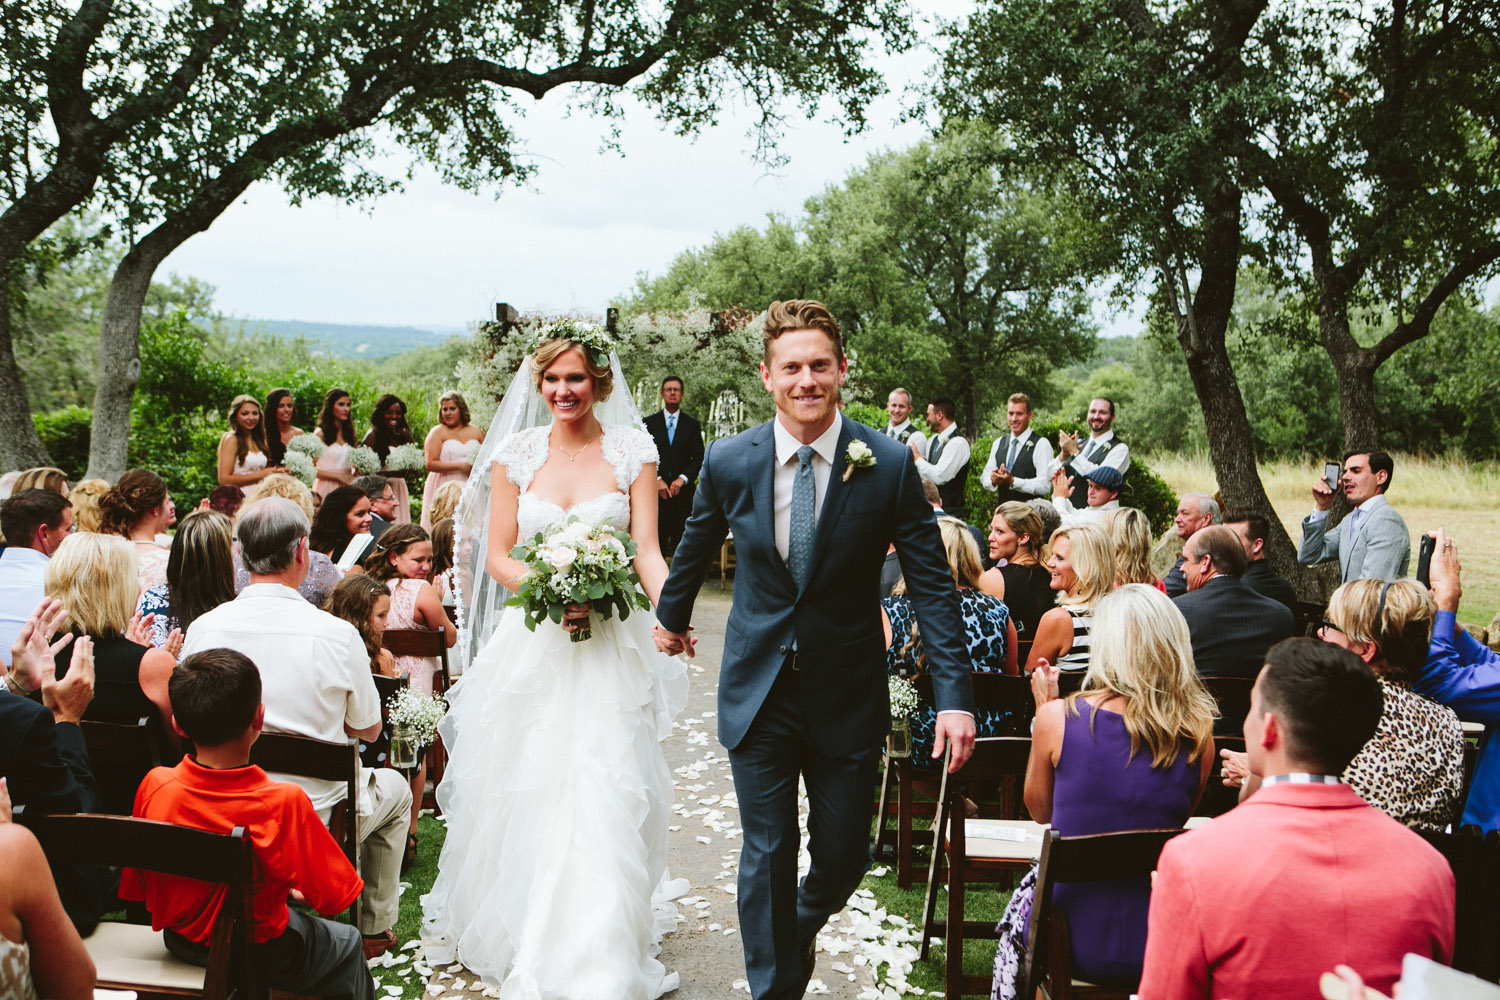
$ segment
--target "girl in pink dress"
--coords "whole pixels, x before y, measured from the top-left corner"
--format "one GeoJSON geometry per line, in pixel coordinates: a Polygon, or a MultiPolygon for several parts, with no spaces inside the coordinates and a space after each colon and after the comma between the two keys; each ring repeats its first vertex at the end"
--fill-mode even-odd
{"type": "Polygon", "coordinates": [[[430,430],[424,441],[424,455],[429,475],[424,486],[421,519],[421,526],[431,532],[433,521],[431,511],[433,502],[439,489],[448,482],[464,483],[471,470],[470,447],[483,442],[483,432],[470,423],[470,413],[466,402],[460,393],[450,390],[439,397],[439,423],[430,430]]]}

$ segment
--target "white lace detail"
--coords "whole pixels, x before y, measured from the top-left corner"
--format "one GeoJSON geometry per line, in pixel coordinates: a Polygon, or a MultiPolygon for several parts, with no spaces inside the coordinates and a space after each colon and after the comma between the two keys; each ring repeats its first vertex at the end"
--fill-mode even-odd
{"type": "MultiPolygon", "coordinates": [[[[623,493],[627,493],[643,465],[658,462],[658,455],[654,441],[648,432],[626,426],[603,426],[601,430],[600,448],[605,458],[615,470],[617,487],[623,493]]],[[[516,485],[521,493],[525,493],[534,477],[547,460],[550,426],[540,426],[518,432],[501,444],[492,461],[506,467],[508,479],[516,485]]]]}
{"type": "Polygon", "coordinates": [[[601,448],[605,458],[615,470],[618,489],[628,494],[631,485],[639,475],[642,466],[648,463],[656,464],[659,459],[654,440],[649,433],[640,429],[622,426],[610,426],[603,429],[601,448]]]}
{"type": "Polygon", "coordinates": [[[545,464],[548,453],[548,437],[551,426],[541,426],[525,429],[514,434],[501,444],[494,456],[493,462],[506,467],[507,477],[523,493],[527,490],[537,471],[545,464]]]}
{"type": "Polygon", "coordinates": [[[572,514],[589,523],[608,525],[611,529],[629,532],[631,512],[629,494],[610,492],[580,502],[567,509],[529,493],[521,493],[518,506],[518,538],[530,539],[539,533],[545,534],[564,525],[572,514]]]}

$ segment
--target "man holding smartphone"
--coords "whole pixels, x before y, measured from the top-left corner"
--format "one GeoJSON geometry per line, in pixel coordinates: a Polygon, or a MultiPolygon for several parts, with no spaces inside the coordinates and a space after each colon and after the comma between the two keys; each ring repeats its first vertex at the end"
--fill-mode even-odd
{"type": "Polygon", "coordinates": [[[1384,496],[1393,475],[1393,461],[1387,453],[1378,451],[1350,452],[1345,455],[1339,486],[1353,510],[1332,532],[1328,531],[1327,520],[1336,494],[1323,477],[1314,481],[1313,492],[1315,508],[1302,522],[1303,535],[1297,559],[1303,566],[1338,559],[1342,581],[1374,578],[1388,581],[1406,577],[1410,555],[1410,536],[1403,518],[1390,505],[1384,496]]]}

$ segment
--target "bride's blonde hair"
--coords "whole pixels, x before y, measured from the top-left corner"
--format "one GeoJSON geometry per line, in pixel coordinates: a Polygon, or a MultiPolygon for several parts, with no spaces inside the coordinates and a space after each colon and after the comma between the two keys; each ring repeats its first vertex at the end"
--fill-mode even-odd
{"type": "Polygon", "coordinates": [[[544,372],[569,349],[577,350],[593,380],[595,404],[607,400],[613,390],[613,375],[606,357],[602,365],[594,363],[590,356],[591,352],[579,343],[567,338],[556,338],[544,341],[536,347],[529,360],[530,368],[536,388],[540,391],[544,372]]]}

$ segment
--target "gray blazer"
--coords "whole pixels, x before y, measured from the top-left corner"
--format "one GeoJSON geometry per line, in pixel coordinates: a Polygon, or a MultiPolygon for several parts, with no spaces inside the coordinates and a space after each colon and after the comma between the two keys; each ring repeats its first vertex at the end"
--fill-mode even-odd
{"type": "Polygon", "coordinates": [[[1358,524],[1354,527],[1352,540],[1347,517],[1332,533],[1326,531],[1328,518],[1303,518],[1303,536],[1298,555],[1298,562],[1307,565],[1338,559],[1343,581],[1372,578],[1388,581],[1406,577],[1410,554],[1410,536],[1404,520],[1389,504],[1383,494],[1367,500],[1361,509],[1358,524]]]}

